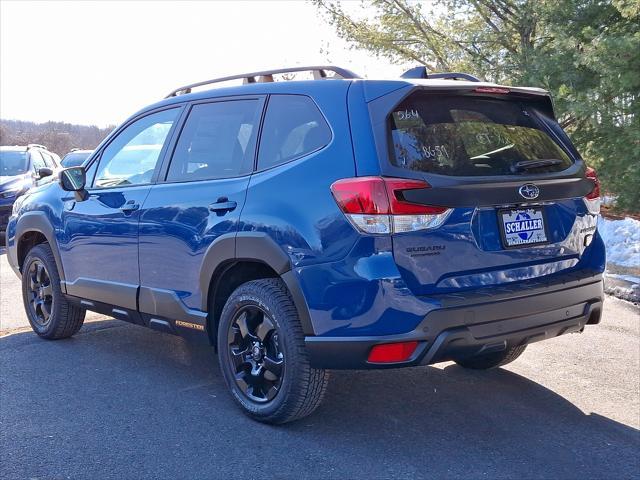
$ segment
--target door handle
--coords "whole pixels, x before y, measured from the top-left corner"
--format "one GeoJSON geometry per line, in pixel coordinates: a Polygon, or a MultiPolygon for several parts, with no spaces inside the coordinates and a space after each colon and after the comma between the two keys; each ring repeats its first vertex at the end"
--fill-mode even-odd
{"type": "Polygon", "coordinates": [[[120,206],[120,210],[124,213],[130,213],[139,209],[140,205],[134,201],[130,200],[121,207],[120,206]]]}
{"type": "Polygon", "coordinates": [[[237,202],[233,201],[229,201],[227,197],[220,197],[216,202],[209,205],[209,210],[213,212],[217,212],[219,214],[223,214],[229,211],[233,211],[237,206],[237,202]]]}

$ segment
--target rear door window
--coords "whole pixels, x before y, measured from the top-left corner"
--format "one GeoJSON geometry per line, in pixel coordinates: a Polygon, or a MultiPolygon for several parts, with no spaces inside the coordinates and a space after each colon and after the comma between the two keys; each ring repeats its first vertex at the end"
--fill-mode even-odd
{"type": "Polygon", "coordinates": [[[300,95],[272,95],[269,100],[262,133],[258,157],[258,169],[263,170],[303,156],[318,150],[328,144],[331,140],[331,131],[322,114],[311,98],[300,95]]]}
{"type": "Polygon", "coordinates": [[[487,176],[555,172],[565,170],[573,163],[569,156],[554,139],[533,109],[521,102],[477,97],[441,96],[419,94],[410,97],[393,111],[389,118],[391,138],[393,144],[391,161],[396,166],[416,171],[454,176],[487,176]]]}
{"type": "Polygon", "coordinates": [[[194,105],[190,112],[175,148],[167,176],[167,181],[173,182],[202,180],[235,177],[250,172],[253,166],[258,126],[261,112],[261,100],[255,99],[233,100],[194,105]]]}

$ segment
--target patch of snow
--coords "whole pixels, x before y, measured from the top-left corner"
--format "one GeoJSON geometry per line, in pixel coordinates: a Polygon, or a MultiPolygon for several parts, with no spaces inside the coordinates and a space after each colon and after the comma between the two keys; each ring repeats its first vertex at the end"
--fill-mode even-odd
{"type": "Polygon", "coordinates": [[[640,303],[640,278],[632,275],[622,275],[605,273],[605,278],[604,287],[605,293],[609,294],[621,299],[636,303],[640,303]]]}
{"type": "Polygon", "coordinates": [[[631,302],[636,304],[640,302],[640,285],[636,284],[632,284],[627,287],[619,285],[610,285],[605,282],[605,286],[604,290],[606,294],[611,295],[617,298],[631,302]]]}
{"type": "Polygon", "coordinates": [[[636,268],[640,268],[640,221],[627,217],[622,220],[612,220],[600,217],[598,224],[598,230],[604,241],[606,248],[607,262],[625,267],[636,268]]]}
{"type": "Polygon", "coordinates": [[[606,277],[614,279],[623,280],[627,282],[640,284],[640,277],[632,276],[634,275],[614,274],[606,272],[606,277]]]}
{"type": "Polygon", "coordinates": [[[615,206],[617,198],[616,196],[603,195],[602,197],[601,195],[601,204],[604,206],[615,206]]]}

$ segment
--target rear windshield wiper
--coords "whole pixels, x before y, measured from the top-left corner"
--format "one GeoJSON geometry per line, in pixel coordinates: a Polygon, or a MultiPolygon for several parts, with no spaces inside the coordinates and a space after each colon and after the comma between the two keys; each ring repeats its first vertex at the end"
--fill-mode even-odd
{"type": "Polygon", "coordinates": [[[563,161],[559,159],[537,159],[533,160],[519,161],[512,165],[512,171],[532,170],[540,168],[558,165],[563,163],[563,161]]]}

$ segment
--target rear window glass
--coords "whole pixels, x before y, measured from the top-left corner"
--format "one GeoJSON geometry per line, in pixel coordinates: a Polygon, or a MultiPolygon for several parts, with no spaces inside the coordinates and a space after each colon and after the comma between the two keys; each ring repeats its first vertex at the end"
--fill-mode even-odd
{"type": "Polygon", "coordinates": [[[269,100],[262,133],[258,159],[258,169],[261,170],[278,165],[318,150],[328,144],[331,140],[331,131],[320,111],[309,97],[298,95],[272,95],[269,100]]]}
{"type": "Polygon", "coordinates": [[[192,181],[234,177],[248,172],[253,164],[258,125],[260,114],[260,101],[254,99],[234,100],[194,105],[186,121],[175,149],[167,177],[167,181],[192,181]]]}
{"type": "Polygon", "coordinates": [[[454,176],[506,175],[563,171],[571,165],[572,161],[565,151],[554,141],[532,109],[520,102],[468,97],[414,95],[395,109],[389,118],[393,148],[392,163],[399,167],[417,171],[454,176]]]}

